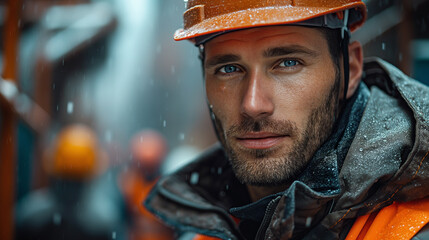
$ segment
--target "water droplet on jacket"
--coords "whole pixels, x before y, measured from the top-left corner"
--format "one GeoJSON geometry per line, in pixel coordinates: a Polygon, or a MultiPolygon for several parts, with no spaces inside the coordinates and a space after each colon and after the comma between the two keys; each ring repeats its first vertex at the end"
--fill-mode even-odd
{"type": "Polygon", "coordinates": [[[312,218],[313,217],[308,217],[307,216],[305,225],[307,228],[311,226],[312,218]]]}
{"type": "Polygon", "coordinates": [[[193,172],[190,177],[190,183],[194,185],[198,183],[199,179],[199,173],[195,172],[193,172]]]}
{"type": "Polygon", "coordinates": [[[362,152],[363,150],[363,148],[360,148],[359,151],[362,152]]]}

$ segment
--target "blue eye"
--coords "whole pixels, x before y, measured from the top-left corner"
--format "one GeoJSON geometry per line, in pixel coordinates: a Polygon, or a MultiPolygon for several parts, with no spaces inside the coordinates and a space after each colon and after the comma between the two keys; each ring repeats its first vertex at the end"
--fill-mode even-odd
{"type": "Polygon", "coordinates": [[[219,69],[220,72],[225,73],[232,73],[237,71],[239,69],[236,66],[232,65],[226,65],[219,69]]]}
{"type": "Polygon", "coordinates": [[[285,60],[281,62],[279,66],[284,67],[291,67],[295,66],[299,64],[299,62],[295,60],[285,60]]]}

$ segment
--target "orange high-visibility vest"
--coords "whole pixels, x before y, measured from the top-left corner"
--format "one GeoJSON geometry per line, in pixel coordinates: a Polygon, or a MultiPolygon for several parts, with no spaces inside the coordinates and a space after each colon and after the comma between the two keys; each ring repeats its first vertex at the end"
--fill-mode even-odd
{"type": "Polygon", "coordinates": [[[127,204],[131,211],[133,222],[128,230],[128,239],[133,240],[141,240],[145,239],[158,240],[170,240],[174,239],[173,231],[165,225],[146,209],[142,204],[152,188],[156,184],[156,180],[152,181],[147,181],[135,171],[131,171],[120,174],[118,179],[120,188],[123,194],[127,204]]]}
{"type": "Polygon", "coordinates": [[[202,235],[197,235],[192,239],[195,240],[219,240],[219,238],[213,237],[202,235]]]}
{"type": "Polygon", "coordinates": [[[358,218],[349,232],[346,240],[370,240],[374,239],[381,240],[387,240],[391,239],[400,240],[409,240],[419,232],[429,221],[429,198],[403,203],[395,203],[380,210],[380,211],[365,215],[358,218]]]}
{"type": "MultiPolygon", "coordinates": [[[[384,208],[379,211],[359,217],[355,222],[348,234],[345,240],[389,240],[393,239],[398,240],[408,240],[415,236],[429,221],[429,198],[403,203],[398,203],[396,202],[391,205],[384,208]]],[[[217,240],[218,238],[211,237],[200,235],[196,235],[193,240],[217,240]]]]}

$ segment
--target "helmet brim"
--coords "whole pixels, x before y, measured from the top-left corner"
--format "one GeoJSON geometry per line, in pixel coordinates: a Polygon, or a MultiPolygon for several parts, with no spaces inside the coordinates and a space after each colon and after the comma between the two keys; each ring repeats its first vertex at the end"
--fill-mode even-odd
{"type": "Polygon", "coordinates": [[[174,35],[174,40],[178,41],[187,39],[191,40],[201,36],[228,31],[257,27],[290,24],[296,24],[300,22],[325,15],[342,11],[348,9],[355,9],[359,14],[359,19],[352,19],[349,23],[349,28],[352,32],[362,25],[366,18],[366,5],[360,2],[355,2],[353,3],[346,4],[339,8],[307,7],[291,7],[287,6],[277,7],[269,7],[249,9],[225,14],[206,19],[186,29],[178,29],[174,35]]]}

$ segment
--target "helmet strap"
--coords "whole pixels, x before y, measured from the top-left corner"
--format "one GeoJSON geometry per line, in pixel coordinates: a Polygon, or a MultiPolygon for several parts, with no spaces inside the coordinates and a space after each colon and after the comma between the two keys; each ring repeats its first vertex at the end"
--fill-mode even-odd
{"type": "Polygon", "coordinates": [[[349,11],[348,9],[344,11],[344,17],[343,26],[341,29],[341,38],[342,36],[341,46],[343,54],[343,58],[344,78],[344,101],[346,101],[347,94],[349,81],[349,53],[348,48],[350,36],[350,32],[347,26],[348,24],[349,15],[349,11]]]}

